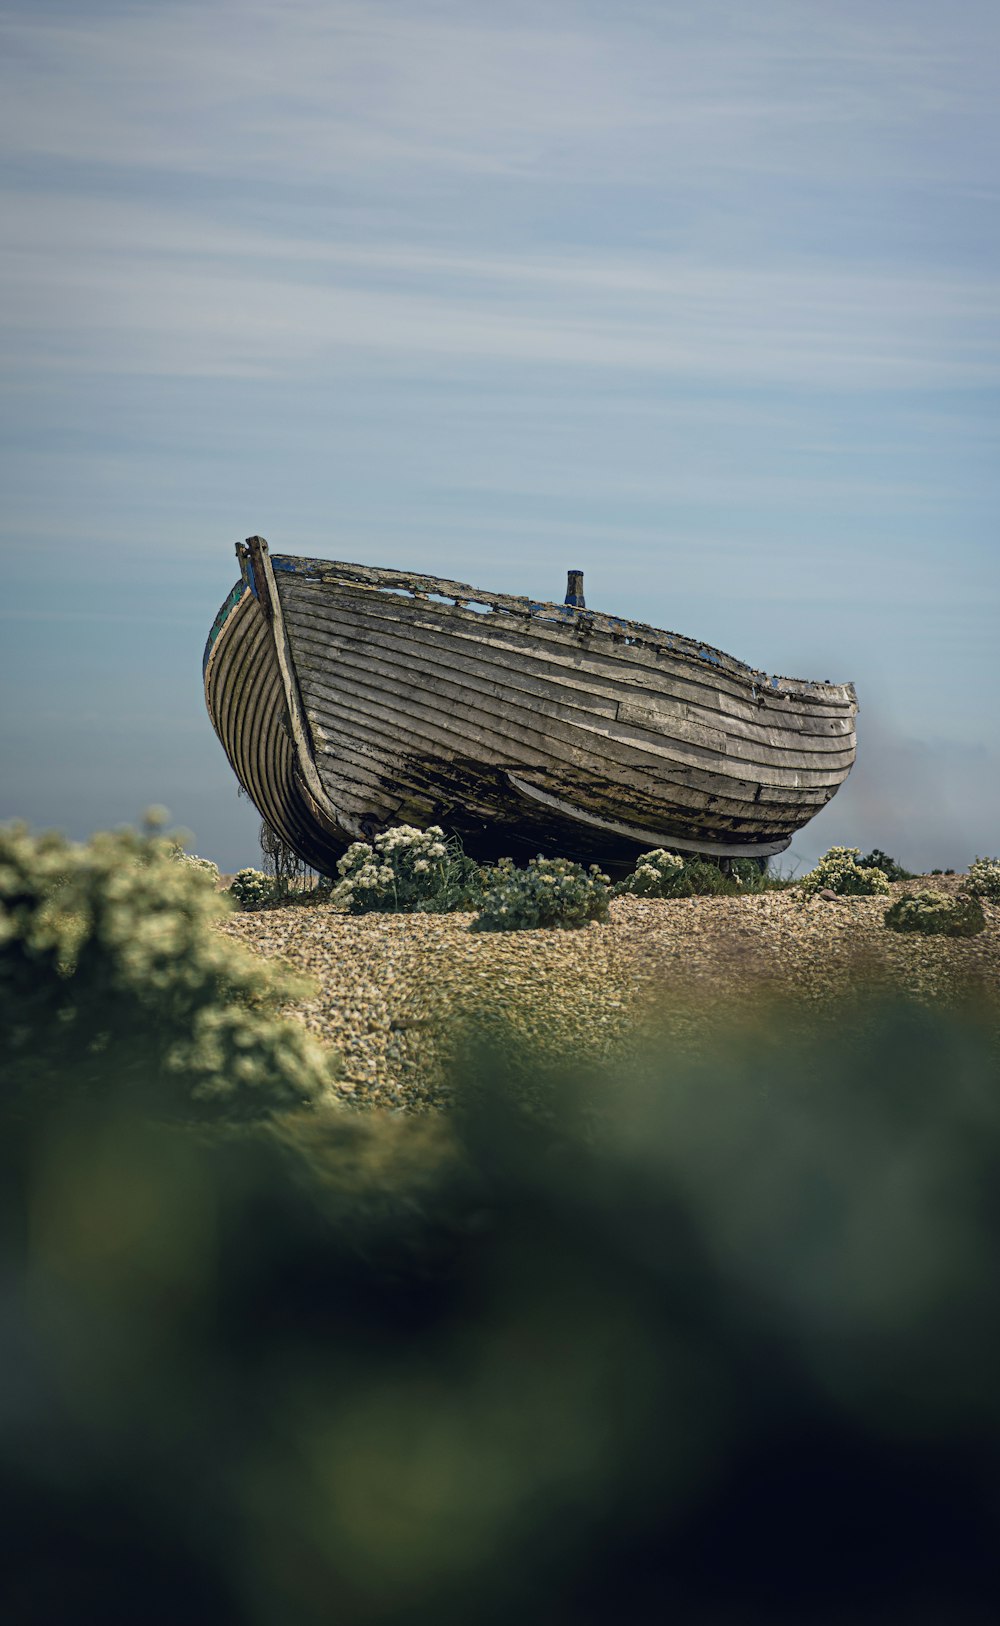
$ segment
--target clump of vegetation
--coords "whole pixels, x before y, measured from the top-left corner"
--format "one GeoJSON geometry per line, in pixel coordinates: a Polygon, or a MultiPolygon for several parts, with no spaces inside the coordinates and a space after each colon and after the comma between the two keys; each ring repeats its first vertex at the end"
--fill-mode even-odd
{"type": "Polygon", "coordinates": [[[642,855],[637,861],[632,873],[614,885],[611,892],[616,896],[631,896],[660,899],[691,895],[684,888],[685,863],[681,856],[661,848],[652,850],[642,855]]]}
{"type": "Polygon", "coordinates": [[[913,875],[899,864],[896,860],[879,848],[875,848],[868,854],[857,861],[861,869],[872,868],[880,870],[890,882],[912,879],[913,875]]]}
{"type": "Polygon", "coordinates": [[[274,878],[256,869],[248,867],[236,872],[230,887],[230,894],[242,909],[252,910],[277,900],[277,891],[274,878]]]}
{"type": "Polygon", "coordinates": [[[976,935],[984,929],[985,919],[979,898],[962,891],[953,897],[926,888],[900,898],[885,912],[884,923],[888,928],[900,932],[966,937],[976,935]]]}
{"type": "Polygon", "coordinates": [[[511,859],[503,859],[485,875],[485,893],[472,929],[478,931],[522,930],[541,928],[575,929],[588,925],[592,921],[603,922],[608,919],[609,879],[595,864],[588,869],[565,858],[548,859],[539,857],[531,860],[524,869],[517,868],[511,859]]]}
{"type": "Polygon", "coordinates": [[[220,879],[220,872],[218,866],[212,861],[193,854],[187,853],[179,843],[172,847],[172,856],[178,861],[187,864],[211,880],[213,886],[218,886],[220,879]]]}
{"type": "Polygon", "coordinates": [[[977,857],[969,868],[965,889],[969,893],[978,898],[984,898],[992,902],[1000,902],[1000,858],[983,858],[977,857]]]}
{"type": "Polygon", "coordinates": [[[378,834],[372,843],[356,842],[351,845],[337,864],[340,879],[330,894],[330,901],[355,915],[370,912],[421,912],[444,913],[475,908],[482,896],[481,869],[465,855],[456,837],[446,837],[438,825],[422,830],[404,824],[378,834]]]}
{"type": "Polygon", "coordinates": [[[256,959],[212,928],[230,909],[205,865],[176,861],[175,844],[150,825],[142,832],[100,833],[83,844],[72,844],[56,833],[32,834],[24,824],[0,828],[0,1021],[8,1047],[5,1107],[17,1107],[46,1098],[64,1101],[119,1091],[161,1116],[247,1120],[315,1101],[331,1079],[331,1057],[297,1024],[280,1018],[280,1006],[305,991],[301,982],[256,959]]]}
{"type": "Polygon", "coordinates": [[[286,898],[290,892],[302,893],[308,876],[312,873],[309,866],[266,821],[262,821],[259,833],[259,843],[264,863],[265,873],[272,883],[273,898],[280,901],[286,898]]]}
{"type": "Polygon", "coordinates": [[[784,884],[771,879],[754,859],[732,859],[729,874],[717,863],[705,858],[682,856],[664,849],[656,849],[641,855],[632,873],[612,887],[612,895],[663,899],[699,896],[737,896],[744,893],[774,889],[784,884]]]}
{"type": "Polygon", "coordinates": [[[890,893],[888,877],[881,868],[863,866],[859,863],[860,849],[851,847],[835,846],[829,849],[813,870],[803,877],[800,885],[804,894],[809,897],[824,889],[829,890],[840,896],[869,896],[890,893]]]}

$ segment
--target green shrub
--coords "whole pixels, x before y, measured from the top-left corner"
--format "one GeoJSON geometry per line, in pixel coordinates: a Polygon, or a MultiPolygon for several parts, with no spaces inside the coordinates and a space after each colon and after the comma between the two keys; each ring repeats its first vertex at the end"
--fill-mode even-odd
{"type": "Polygon", "coordinates": [[[964,937],[975,935],[984,929],[985,919],[979,898],[966,893],[960,893],[953,897],[927,889],[900,897],[885,913],[884,922],[887,927],[898,932],[912,932],[928,935],[941,935],[964,937]]]}
{"type": "Polygon", "coordinates": [[[301,1026],[278,1016],[280,1005],[302,993],[304,985],[262,962],[214,929],[230,907],[202,866],[177,862],[170,841],[147,830],[97,834],[80,846],[55,833],[33,835],[23,824],[0,828],[0,1027],[6,1035],[7,1058],[0,1106],[25,1110],[50,1098],[70,1101],[122,1091],[157,1114],[190,1118],[254,1118],[315,1100],[330,1079],[331,1059],[301,1026]]]}
{"type": "Polygon", "coordinates": [[[432,826],[424,831],[406,825],[394,827],[376,836],[373,843],[354,842],[337,864],[340,879],[331,894],[331,901],[354,914],[370,912],[424,912],[443,913],[474,908],[482,896],[481,872],[454,837],[446,838],[440,827],[432,826]]]}
{"type": "Polygon", "coordinates": [[[893,858],[880,849],[876,848],[858,861],[860,869],[871,868],[880,870],[889,881],[898,881],[912,879],[912,873],[907,871],[893,858]]]}
{"type": "Polygon", "coordinates": [[[726,875],[718,863],[711,860],[692,856],[687,859],[663,849],[656,849],[640,856],[632,873],[612,888],[612,896],[632,896],[661,899],[724,895],[738,896],[746,892],[765,890],[776,885],[753,859],[736,859],[731,862],[731,872],[726,875]]]}
{"type": "Polygon", "coordinates": [[[867,896],[890,893],[889,882],[884,872],[876,867],[863,867],[857,862],[861,849],[836,846],[829,849],[814,869],[803,878],[800,884],[804,893],[809,897],[822,889],[829,889],[839,896],[867,896]]]}
{"type": "Polygon", "coordinates": [[[976,897],[984,898],[992,902],[1000,902],[1000,858],[981,858],[977,857],[969,868],[965,890],[976,897]]]}
{"type": "Polygon", "coordinates": [[[683,891],[681,895],[690,896],[709,896],[732,895],[742,890],[742,885],[724,873],[718,864],[704,858],[693,858],[685,862],[683,876],[683,891]]]}
{"type": "Polygon", "coordinates": [[[250,910],[275,901],[278,897],[274,878],[250,867],[241,869],[234,877],[229,892],[242,909],[250,910]]]}
{"type": "Polygon", "coordinates": [[[683,858],[664,849],[656,849],[643,854],[637,861],[633,872],[611,888],[614,896],[626,895],[659,899],[690,895],[684,888],[685,864],[683,858]]]}
{"type": "Polygon", "coordinates": [[[592,921],[602,922],[608,920],[609,881],[595,864],[586,870],[580,865],[564,858],[549,859],[538,857],[519,870],[510,859],[503,859],[490,871],[485,873],[485,894],[472,929],[479,931],[523,930],[539,928],[579,929],[592,921]]]}

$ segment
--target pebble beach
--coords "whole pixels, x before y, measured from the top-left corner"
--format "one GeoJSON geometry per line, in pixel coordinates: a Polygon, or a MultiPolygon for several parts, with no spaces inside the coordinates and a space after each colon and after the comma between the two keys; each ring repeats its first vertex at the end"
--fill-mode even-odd
{"type": "MultiPolygon", "coordinates": [[[[996,1003],[1000,986],[1000,905],[985,903],[986,929],[976,937],[960,939],[894,933],[882,924],[889,897],[810,899],[793,890],[740,897],[612,901],[610,923],[570,931],[472,932],[470,914],[349,916],[324,903],[301,903],[233,914],[219,928],[265,958],[280,960],[310,980],[311,994],[287,1011],[339,1054],[342,1063],[335,1089],[345,1105],[394,1111],[428,1111],[448,1105],[450,1068],[471,1032],[506,1033],[552,1061],[609,1065],[657,1033],[675,1042],[696,1043],[726,1021],[775,999],[785,1011],[809,1013],[842,996],[884,990],[925,1002],[956,1002],[975,994],[996,1003]]],[[[927,886],[954,892],[962,877],[924,877],[892,885],[892,897],[927,886]]]]}

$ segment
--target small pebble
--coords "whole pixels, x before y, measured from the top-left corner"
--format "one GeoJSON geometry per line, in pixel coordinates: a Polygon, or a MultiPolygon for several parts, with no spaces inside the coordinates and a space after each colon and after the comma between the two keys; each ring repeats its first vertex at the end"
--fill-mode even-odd
{"type": "MultiPolygon", "coordinates": [[[[718,1026],[720,1015],[775,994],[808,1011],[840,992],[886,988],[928,1001],[957,999],[969,986],[1000,988],[1000,906],[986,903],[987,928],[977,937],[960,939],[891,933],[882,922],[890,897],[839,898],[837,910],[793,890],[736,897],[659,900],[623,898],[612,901],[610,923],[587,930],[470,933],[471,915],[346,915],[323,903],[233,914],[219,928],[265,957],[280,959],[313,981],[315,994],[289,1010],[340,1053],[343,1065],[335,1093],[346,1105],[421,1112],[448,1105],[450,1068],[469,1031],[504,1023],[512,1035],[553,1061],[614,1062],[656,1029],[690,1042],[718,1026]]],[[[928,884],[920,878],[891,885],[893,897],[928,884]]]]}

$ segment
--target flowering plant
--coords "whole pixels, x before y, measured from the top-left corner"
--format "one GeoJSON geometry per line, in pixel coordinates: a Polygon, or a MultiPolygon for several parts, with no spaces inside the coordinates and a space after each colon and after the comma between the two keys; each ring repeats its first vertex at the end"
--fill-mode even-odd
{"type": "Polygon", "coordinates": [[[896,900],[885,913],[884,923],[888,928],[900,932],[915,932],[927,935],[968,936],[976,935],[984,929],[985,919],[980,901],[977,897],[962,892],[952,897],[927,889],[908,894],[896,900]]]}
{"type": "Polygon", "coordinates": [[[3,1113],[114,1097],[156,1117],[216,1120],[252,1119],[297,1108],[324,1095],[333,1075],[333,1058],[297,1023],[283,1019],[280,1007],[307,991],[297,977],[257,959],[214,928],[231,910],[200,864],[178,861],[170,840],[156,834],[157,824],[148,818],[145,831],[101,832],[79,845],[55,833],[33,834],[25,825],[0,826],[0,1029],[5,1036],[3,1113]]]}
{"type": "Polygon", "coordinates": [[[353,914],[369,912],[447,912],[475,907],[481,894],[480,870],[466,855],[455,837],[446,837],[440,827],[434,825],[423,831],[404,824],[380,833],[372,843],[354,842],[337,863],[340,879],[331,892],[331,902],[353,914]]]}
{"type": "Polygon", "coordinates": [[[176,861],[186,864],[194,871],[204,876],[214,887],[218,885],[220,878],[220,873],[217,865],[212,861],[193,854],[188,853],[178,845],[173,850],[172,855],[176,861]]]}
{"type": "Polygon", "coordinates": [[[801,885],[804,894],[808,897],[826,888],[839,896],[859,896],[890,893],[889,880],[881,868],[863,867],[858,864],[860,848],[836,846],[830,848],[819,861],[815,868],[804,876],[801,885]]]}
{"type": "Polygon", "coordinates": [[[642,855],[631,874],[616,884],[613,890],[616,895],[630,895],[649,898],[665,898],[683,895],[682,884],[685,866],[684,861],[680,856],[662,849],[654,849],[642,855]]]}
{"type": "Polygon", "coordinates": [[[698,896],[737,895],[768,889],[770,882],[755,860],[740,857],[731,861],[728,873],[710,859],[693,854],[686,858],[663,849],[656,849],[641,855],[632,873],[612,887],[613,896],[628,895],[653,899],[686,898],[698,896]]]}
{"type": "Polygon", "coordinates": [[[608,917],[609,880],[594,864],[587,871],[580,865],[564,858],[548,859],[540,857],[530,860],[525,869],[517,869],[511,859],[502,859],[486,876],[486,892],[472,930],[519,930],[539,928],[579,928],[593,921],[606,921],[608,917]]]}
{"type": "Polygon", "coordinates": [[[243,868],[233,878],[230,889],[231,895],[243,909],[252,909],[275,900],[276,894],[274,879],[253,868],[243,868]]]}
{"type": "Polygon", "coordinates": [[[969,894],[995,902],[1000,902],[1000,859],[977,857],[969,868],[965,889],[969,894]]]}

